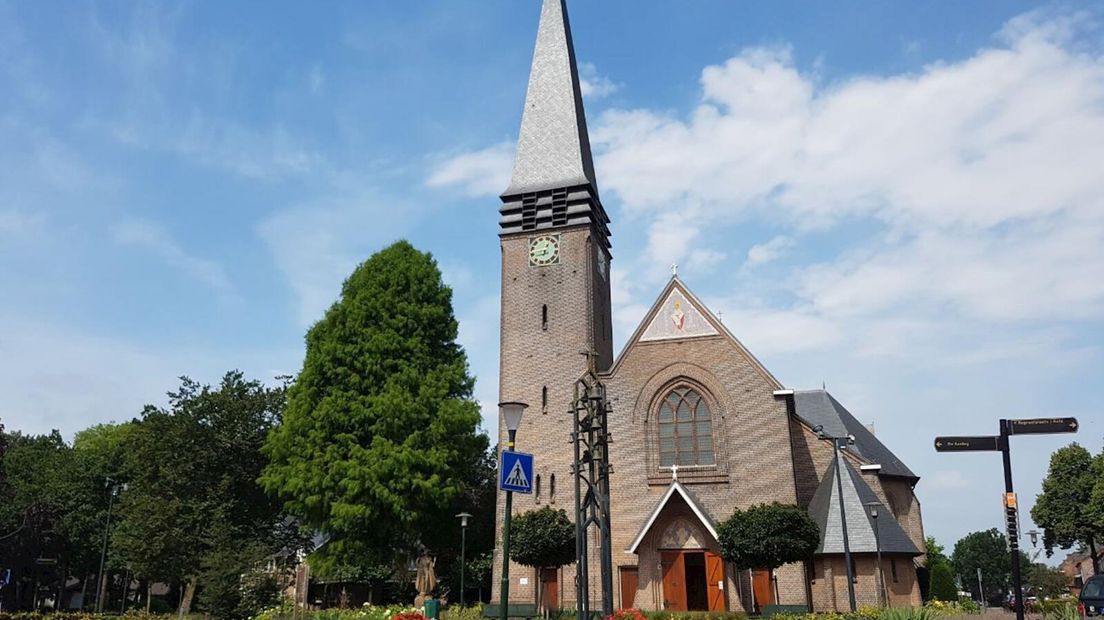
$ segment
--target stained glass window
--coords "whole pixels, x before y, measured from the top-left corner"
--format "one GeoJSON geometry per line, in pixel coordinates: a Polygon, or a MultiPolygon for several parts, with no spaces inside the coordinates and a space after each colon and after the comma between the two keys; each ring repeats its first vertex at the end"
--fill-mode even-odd
{"type": "Polygon", "coordinates": [[[660,466],[668,467],[677,463],[679,466],[694,465],[713,465],[715,461],[711,428],[711,413],[707,403],[697,391],[692,388],[684,386],[673,389],[662,401],[657,417],[660,466]]]}

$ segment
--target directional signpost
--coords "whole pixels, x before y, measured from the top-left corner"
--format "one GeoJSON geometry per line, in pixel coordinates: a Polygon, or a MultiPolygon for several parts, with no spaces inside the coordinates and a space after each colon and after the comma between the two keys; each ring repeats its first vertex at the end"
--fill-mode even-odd
{"type": "Polygon", "coordinates": [[[1016,614],[1017,620],[1024,620],[1024,611],[1022,589],[1022,580],[1019,557],[1019,525],[1018,507],[1012,479],[1009,444],[1009,435],[1072,433],[1077,432],[1078,424],[1076,418],[1038,418],[1034,419],[1000,419],[999,424],[1000,435],[994,436],[959,436],[935,437],[934,446],[937,452],[1000,451],[1002,455],[1005,484],[1005,492],[1003,496],[1004,514],[1007,532],[1015,599],[1016,614]]]}
{"type": "Polygon", "coordinates": [[[1077,431],[1078,425],[1076,418],[1039,418],[1035,419],[1025,419],[1007,420],[1010,426],[1009,433],[1014,435],[1027,434],[1047,434],[1072,433],[1077,431]]]}
{"type": "Polygon", "coordinates": [[[967,436],[959,437],[955,437],[937,437],[934,444],[936,451],[943,452],[972,451],[999,451],[999,436],[967,436]]]}

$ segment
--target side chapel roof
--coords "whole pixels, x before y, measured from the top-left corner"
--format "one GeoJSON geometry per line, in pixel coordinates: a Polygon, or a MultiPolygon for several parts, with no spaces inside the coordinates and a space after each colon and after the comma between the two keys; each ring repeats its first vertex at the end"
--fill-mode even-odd
{"type": "Polygon", "coordinates": [[[811,427],[822,426],[826,434],[837,437],[851,435],[855,437],[855,444],[849,448],[864,460],[881,465],[880,475],[895,476],[912,479],[913,483],[920,478],[913,472],[863,424],[858,420],[825,389],[794,391],[795,414],[811,427]]]}
{"type": "Polygon", "coordinates": [[[808,510],[820,529],[821,539],[817,554],[844,554],[842,527],[840,512],[839,487],[842,486],[844,513],[846,517],[849,547],[852,553],[875,553],[878,549],[878,541],[874,534],[877,526],[881,552],[917,555],[921,553],[916,546],[866,482],[841,453],[829,466],[815,493],[808,510]],[[877,503],[881,518],[875,519],[870,517],[866,505],[870,503],[877,503]],[[836,482],[836,470],[842,466],[840,485],[836,482]]]}

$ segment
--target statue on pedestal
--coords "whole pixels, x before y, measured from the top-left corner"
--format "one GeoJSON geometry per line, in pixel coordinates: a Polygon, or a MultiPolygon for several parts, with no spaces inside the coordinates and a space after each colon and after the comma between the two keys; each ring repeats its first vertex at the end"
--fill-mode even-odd
{"type": "Polygon", "coordinates": [[[436,589],[437,581],[435,573],[435,567],[436,559],[428,556],[427,551],[423,548],[420,556],[416,562],[416,572],[415,587],[418,593],[414,603],[415,607],[423,607],[425,600],[432,597],[432,592],[436,589]]]}

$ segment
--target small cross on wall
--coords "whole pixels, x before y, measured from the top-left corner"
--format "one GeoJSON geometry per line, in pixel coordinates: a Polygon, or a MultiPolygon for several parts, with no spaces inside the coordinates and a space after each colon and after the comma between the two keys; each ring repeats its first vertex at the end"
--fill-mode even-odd
{"type": "Polygon", "coordinates": [[[677,481],[678,479],[678,474],[677,474],[679,466],[676,464],[671,465],[672,481],[677,481]]]}

